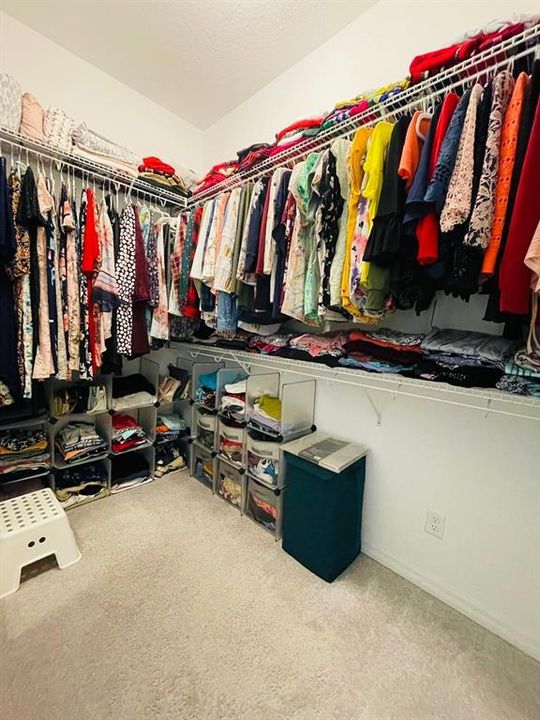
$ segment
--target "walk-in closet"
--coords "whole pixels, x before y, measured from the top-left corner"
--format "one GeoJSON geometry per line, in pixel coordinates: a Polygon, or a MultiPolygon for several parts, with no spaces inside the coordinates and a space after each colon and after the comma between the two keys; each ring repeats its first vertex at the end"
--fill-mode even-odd
{"type": "Polygon", "coordinates": [[[5,720],[159,720],[331,720],[532,720],[540,715],[540,9],[532,0],[477,2],[422,0],[110,0],[5,0],[0,8],[0,703],[5,720]]]}

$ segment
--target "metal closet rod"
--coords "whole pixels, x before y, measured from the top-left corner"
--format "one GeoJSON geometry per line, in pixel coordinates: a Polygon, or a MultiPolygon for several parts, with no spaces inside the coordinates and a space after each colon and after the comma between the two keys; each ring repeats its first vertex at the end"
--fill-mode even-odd
{"type": "Polygon", "coordinates": [[[539,42],[534,43],[540,36],[540,25],[536,25],[511,38],[436,75],[412,86],[383,102],[374,105],[361,113],[319,133],[315,138],[310,138],[292,148],[285,150],[274,157],[264,160],[253,168],[240,172],[199,194],[195,194],[188,204],[190,208],[207,201],[224,191],[257,179],[271,172],[278,167],[298,161],[309,152],[326,148],[337,138],[346,137],[362,126],[366,126],[424,103],[454,88],[473,81],[494,72],[498,68],[513,64],[516,60],[536,52],[539,42]],[[501,54],[524,45],[528,45],[518,53],[501,58],[501,54]],[[449,85],[443,84],[450,79],[454,81],[449,85]],[[474,69],[472,73],[466,71],[474,69]]]}
{"type": "Polygon", "coordinates": [[[111,184],[117,192],[120,187],[125,189],[126,195],[130,196],[133,192],[137,195],[141,195],[156,201],[164,207],[168,205],[174,205],[184,210],[187,205],[186,199],[171,198],[170,194],[164,194],[150,190],[143,186],[144,182],[135,178],[130,182],[118,177],[112,170],[110,176],[103,172],[85,167],[86,160],[79,164],[68,161],[61,154],[49,149],[40,149],[24,144],[25,140],[13,139],[7,135],[8,131],[1,129],[0,134],[0,153],[2,145],[6,144],[19,151],[19,159],[25,154],[27,161],[30,154],[55,164],[59,173],[68,168],[83,178],[90,177],[97,179],[103,186],[107,183],[111,184]]]}
{"type": "Polygon", "coordinates": [[[193,356],[201,354],[210,356],[215,362],[229,360],[274,370],[282,366],[283,372],[304,376],[309,375],[317,380],[327,381],[360,388],[366,391],[378,391],[407,397],[477,410],[486,414],[491,413],[540,422],[540,414],[532,415],[517,411],[500,409],[492,406],[492,402],[504,402],[527,407],[536,407],[540,409],[540,405],[523,396],[506,397],[501,393],[483,393],[469,389],[443,385],[420,380],[415,383],[407,378],[377,378],[384,383],[398,385],[393,387],[363,381],[364,371],[318,367],[306,362],[309,368],[296,370],[293,365],[297,365],[306,361],[289,361],[283,358],[267,359],[247,353],[227,354],[214,350],[198,347],[195,351],[186,350],[193,356]],[[430,390],[441,393],[454,394],[486,401],[487,405],[474,404],[446,397],[435,397],[430,390]],[[426,390],[426,394],[414,391],[415,387],[426,390]]]}

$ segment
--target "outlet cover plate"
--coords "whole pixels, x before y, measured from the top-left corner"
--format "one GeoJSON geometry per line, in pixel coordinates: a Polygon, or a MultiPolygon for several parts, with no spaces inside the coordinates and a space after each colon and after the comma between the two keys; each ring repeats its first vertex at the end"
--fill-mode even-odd
{"type": "Polygon", "coordinates": [[[446,520],[446,516],[437,512],[428,509],[426,515],[425,526],[424,528],[426,533],[430,534],[440,539],[443,539],[444,535],[446,520]]]}

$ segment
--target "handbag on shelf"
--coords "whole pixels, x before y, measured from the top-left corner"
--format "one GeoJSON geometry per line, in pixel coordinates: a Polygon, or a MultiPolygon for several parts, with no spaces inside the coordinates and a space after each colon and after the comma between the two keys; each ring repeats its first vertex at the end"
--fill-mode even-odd
{"type": "Polygon", "coordinates": [[[89,391],[87,407],[87,412],[91,414],[96,414],[107,411],[107,400],[105,387],[101,385],[94,385],[89,388],[89,391]]]}

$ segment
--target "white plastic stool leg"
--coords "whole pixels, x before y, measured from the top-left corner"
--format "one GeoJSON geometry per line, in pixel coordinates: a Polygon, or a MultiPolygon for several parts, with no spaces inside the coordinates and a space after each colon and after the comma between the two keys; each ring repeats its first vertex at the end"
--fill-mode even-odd
{"type": "Polygon", "coordinates": [[[9,566],[9,564],[3,562],[0,558],[0,599],[17,591],[20,584],[21,568],[15,565],[9,566]]]}

